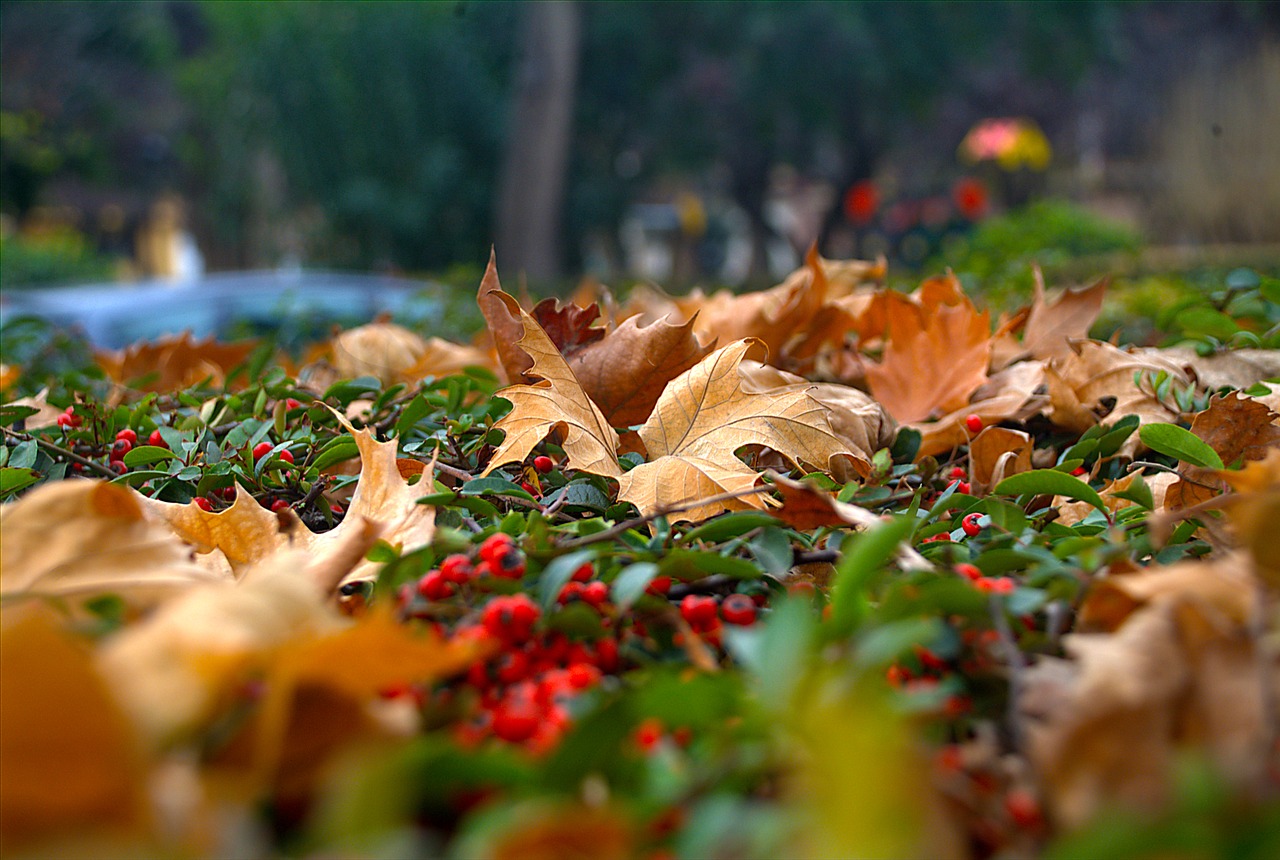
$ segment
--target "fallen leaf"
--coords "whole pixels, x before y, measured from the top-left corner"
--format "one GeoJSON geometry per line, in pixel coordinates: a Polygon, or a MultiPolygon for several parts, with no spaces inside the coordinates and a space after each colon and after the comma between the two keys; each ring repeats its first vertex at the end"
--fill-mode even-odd
{"type": "Polygon", "coordinates": [[[224,578],[191,562],[191,549],[161,525],[148,520],[134,490],[97,480],[66,480],[39,486],[17,501],[0,506],[0,529],[5,537],[0,544],[0,594],[7,600],[23,597],[59,597],[80,600],[106,593],[117,593],[142,609],[194,583],[224,578]]]}
{"type": "MultiPolygon", "coordinates": [[[[356,430],[342,415],[333,413],[355,440],[361,461],[360,479],[343,522],[332,530],[319,534],[311,532],[291,510],[277,514],[263,509],[244,488],[239,489],[232,507],[220,512],[206,512],[193,503],[182,504],[165,502],[137,494],[136,498],[150,519],[168,524],[175,534],[199,553],[210,553],[206,566],[239,576],[246,568],[289,548],[303,548],[320,558],[341,559],[339,549],[347,535],[364,531],[366,520],[376,525],[384,541],[406,552],[428,545],[435,533],[435,509],[416,502],[432,484],[432,468],[423,471],[420,485],[409,485],[398,463],[398,441],[377,442],[370,429],[356,430]]],[[[358,559],[343,581],[373,580],[380,565],[358,559]]],[[[333,565],[313,567],[327,576],[333,565]]],[[[339,583],[333,580],[328,588],[336,588],[339,583]]]]}
{"type": "Polygon", "coordinates": [[[971,481],[979,490],[986,491],[1011,475],[1032,470],[1031,455],[1035,443],[1029,433],[990,425],[982,430],[970,443],[971,481]]]}
{"type": "Polygon", "coordinates": [[[592,303],[582,307],[572,303],[563,305],[554,297],[541,300],[529,313],[539,324],[552,342],[566,359],[605,337],[606,329],[602,326],[593,325],[600,315],[599,305],[592,303]]]}
{"type": "Polygon", "coordinates": [[[681,324],[674,324],[663,318],[642,327],[638,317],[629,318],[599,341],[572,355],[568,360],[569,368],[588,396],[599,407],[610,427],[625,427],[640,424],[648,417],[667,383],[705,357],[715,344],[702,344],[694,332],[696,317],[681,324]]]}
{"type": "Polygon", "coordinates": [[[149,826],[146,759],[138,738],[102,677],[95,670],[90,649],[68,635],[50,609],[28,606],[0,612],[0,838],[6,853],[27,850],[50,840],[62,840],[73,834],[81,838],[97,837],[99,851],[103,834],[140,836],[149,826]]]}
{"type": "MultiPolygon", "coordinates": [[[[1176,363],[1157,355],[1131,353],[1107,343],[1089,340],[1072,344],[1070,354],[1052,361],[1046,368],[1050,406],[1049,418],[1058,426],[1076,432],[1083,432],[1098,423],[1102,416],[1113,421],[1130,414],[1137,415],[1141,423],[1175,423],[1180,413],[1156,397],[1150,381],[1139,387],[1134,380],[1135,373],[1151,377],[1163,371],[1182,386],[1191,386],[1190,380],[1176,363]]],[[[1140,443],[1135,433],[1125,444],[1121,451],[1131,457],[1140,443]]]]}
{"type": "Polygon", "coordinates": [[[1043,277],[1038,267],[1034,273],[1034,295],[1023,334],[1022,347],[1030,357],[1045,360],[1067,357],[1071,352],[1070,341],[1087,338],[1089,329],[1100,313],[1108,282],[1105,278],[1087,288],[1063,291],[1053,302],[1046,301],[1043,277]]]}
{"type": "Polygon", "coordinates": [[[1042,410],[1048,404],[1048,398],[1039,392],[1045,381],[1045,365],[1039,361],[1022,361],[1005,368],[993,375],[971,395],[971,402],[933,422],[920,422],[909,425],[921,433],[922,439],[917,458],[945,453],[967,443],[972,435],[966,425],[967,416],[975,414],[988,426],[1007,420],[1021,420],[1042,410]]]}
{"type": "Polygon", "coordinates": [[[1208,389],[1231,388],[1247,388],[1263,380],[1280,377],[1280,351],[1272,349],[1232,349],[1202,357],[1193,347],[1180,346],[1143,350],[1174,362],[1192,371],[1201,385],[1208,389]]]}
{"type": "Polygon", "coordinates": [[[502,291],[496,267],[496,254],[491,248],[491,256],[477,293],[477,301],[485,321],[507,381],[514,384],[521,380],[525,371],[532,367],[533,361],[529,354],[517,345],[526,332],[520,316],[499,296],[507,296],[502,291]]]}
{"type": "Polygon", "coordinates": [[[95,352],[95,359],[109,378],[120,385],[137,385],[141,391],[168,392],[194,385],[210,377],[214,386],[224,386],[227,373],[242,363],[257,345],[254,341],[231,344],[219,343],[212,337],[199,341],[193,340],[190,330],[179,335],[164,337],[154,341],[137,343],[123,350],[95,352]]]}
{"type": "Polygon", "coordinates": [[[560,804],[532,801],[514,810],[511,823],[498,834],[489,854],[496,860],[623,860],[637,856],[631,824],[620,811],[604,808],[595,808],[574,804],[560,804]]]}
{"type": "MultiPolygon", "coordinates": [[[[651,459],[619,477],[619,499],[632,502],[645,514],[690,503],[717,493],[744,491],[755,484],[759,474],[737,459],[734,452],[746,445],[765,446],[792,460],[826,470],[834,457],[856,456],[830,428],[826,408],[804,390],[794,389],[780,393],[752,394],[744,390],[739,365],[750,352],[763,359],[763,344],[745,339],[719,349],[667,385],[652,414],[638,432],[651,459]]],[[[681,519],[698,520],[722,511],[763,506],[764,502],[752,495],[734,501],[709,503],[679,515],[681,519]]]]}
{"type": "Polygon", "coordinates": [[[1219,477],[1233,488],[1236,493],[1226,511],[1238,541],[1252,556],[1256,571],[1272,588],[1280,586],[1280,541],[1276,541],[1275,524],[1280,521],[1280,450],[1271,447],[1260,460],[1248,461],[1241,470],[1225,470],[1217,473],[1219,477]]]}
{"type": "Polygon", "coordinates": [[[892,304],[888,324],[888,341],[881,363],[868,365],[866,371],[872,394],[897,421],[904,423],[917,422],[967,406],[970,395],[986,380],[991,346],[988,312],[978,313],[967,301],[960,305],[939,304],[923,313],[915,312],[909,305],[892,304]]]}
{"type": "MultiPolygon", "coordinates": [[[[1214,396],[1206,409],[1196,414],[1191,423],[1190,432],[1208,444],[1221,458],[1224,464],[1231,465],[1239,461],[1263,460],[1268,450],[1280,447],[1280,416],[1261,403],[1241,396],[1237,391],[1224,396],[1214,396]]],[[[1216,475],[1214,470],[1181,462],[1178,469],[1182,479],[1170,488],[1167,504],[1170,510],[1186,509],[1205,502],[1221,493],[1226,486],[1216,475]]]]}
{"type": "MultiPolygon", "coordinates": [[[[1107,510],[1113,513],[1138,503],[1118,495],[1129,490],[1138,476],[1136,472],[1108,482],[1099,492],[1107,510]]],[[[1061,497],[1055,496],[1051,504],[1058,512],[1057,522],[1063,525],[1074,525],[1080,522],[1093,511],[1097,510],[1091,503],[1080,501],[1069,501],[1061,497]]],[[[1166,497],[1170,488],[1178,479],[1174,473],[1161,472],[1154,475],[1144,475],[1143,479],[1152,494],[1153,510],[1161,511],[1166,505],[1166,497]]]]}
{"type": "Polygon", "coordinates": [[[484,471],[484,476],[505,463],[523,461],[534,447],[555,429],[562,429],[566,435],[562,444],[569,467],[608,477],[617,477],[623,473],[617,461],[618,436],[600,410],[587,395],[560,353],[538,324],[508,295],[499,291],[486,297],[501,304],[516,318],[522,321],[524,334],[515,345],[533,360],[525,376],[541,378],[538,383],[511,385],[497,393],[512,403],[512,410],[493,426],[506,432],[506,436],[484,471]]]}
{"type": "Polygon", "coordinates": [[[372,375],[387,385],[416,382],[426,377],[441,377],[459,372],[469,366],[492,367],[488,353],[474,347],[450,342],[437,337],[426,339],[403,327],[387,322],[376,322],[345,331],[334,337],[330,343],[333,365],[338,377],[348,379],[372,375]]]}

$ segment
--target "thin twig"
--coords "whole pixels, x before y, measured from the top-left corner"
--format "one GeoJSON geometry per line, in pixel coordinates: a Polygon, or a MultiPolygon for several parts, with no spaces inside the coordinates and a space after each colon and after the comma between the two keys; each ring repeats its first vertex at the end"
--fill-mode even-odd
{"type": "Polygon", "coordinates": [[[6,427],[0,427],[5,435],[23,441],[35,441],[37,446],[49,453],[61,457],[78,464],[110,479],[114,479],[117,475],[114,471],[92,460],[86,458],[40,437],[11,430],[6,427]]]}
{"type": "Polygon", "coordinates": [[[773,487],[753,487],[745,490],[733,491],[670,506],[665,506],[649,514],[643,515],[623,521],[603,531],[572,539],[560,545],[565,549],[571,549],[613,539],[629,530],[667,515],[692,510],[703,505],[772,491],[773,487]]]}

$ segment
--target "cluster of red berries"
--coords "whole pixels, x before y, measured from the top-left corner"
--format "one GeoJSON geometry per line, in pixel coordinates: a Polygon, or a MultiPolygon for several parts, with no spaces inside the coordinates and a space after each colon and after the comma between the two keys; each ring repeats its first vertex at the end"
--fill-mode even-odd
{"type": "Polygon", "coordinates": [[[1009,577],[986,577],[977,566],[970,563],[962,563],[955,566],[955,572],[972,582],[981,591],[1004,595],[1012,593],[1016,587],[1016,581],[1009,577]]]}
{"type": "MultiPolygon", "coordinates": [[[[909,694],[924,695],[934,694],[938,687],[952,672],[952,663],[920,645],[916,645],[911,657],[891,664],[885,672],[886,679],[890,685],[909,694]]],[[[972,709],[972,699],[963,693],[952,693],[941,700],[938,709],[944,716],[953,719],[963,716],[972,709]]]]}

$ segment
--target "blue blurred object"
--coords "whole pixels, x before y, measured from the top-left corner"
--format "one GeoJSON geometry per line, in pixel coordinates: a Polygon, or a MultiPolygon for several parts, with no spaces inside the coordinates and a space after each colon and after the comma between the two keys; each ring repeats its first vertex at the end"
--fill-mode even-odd
{"type": "Polygon", "coordinates": [[[112,282],[81,286],[0,291],[0,326],[22,317],[36,317],[80,333],[99,348],[119,348],[137,341],[190,330],[198,338],[214,334],[222,339],[272,333],[287,341],[326,336],[331,325],[365,322],[384,312],[409,320],[435,319],[441,313],[440,284],[387,276],[299,270],[270,270],[214,274],[183,282],[147,281],[131,284],[112,282]]]}

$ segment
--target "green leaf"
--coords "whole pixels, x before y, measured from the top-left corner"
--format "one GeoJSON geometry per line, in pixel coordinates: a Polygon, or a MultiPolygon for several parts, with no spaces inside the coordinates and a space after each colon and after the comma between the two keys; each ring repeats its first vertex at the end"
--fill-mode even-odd
{"type": "Polygon", "coordinates": [[[921,445],[922,439],[922,434],[913,428],[900,428],[890,449],[891,454],[895,462],[909,463],[913,461],[921,445]]]}
{"type": "Polygon", "coordinates": [[[1003,495],[1038,494],[1058,495],[1087,502],[1105,513],[1106,507],[1100,495],[1086,483],[1068,474],[1052,469],[1042,469],[1017,474],[1006,478],[996,485],[993,492],[1003,495]]]}
{"type": "Polygon", "coordinates": [[[650,562],[640,562],[627,566],[613,581],[611,591],[613,601],[619,611],[625,611],[643,594],[649,585],[659,572],[658,565],[650,562]]]}
{"type": "Polygon", "coordinates": [[[1184,310],[1177,314],[1175,322],[1189,334],[1204,335],[1226,341],[1240,329],[1230,316],[1212,308],[1196,307],[1184,310]]]}
{"type": "Polygon", "coordinates": [[[10,404],[0,406],[0,425],[8,426],[36,414],[39,410],[33,407],[10,404]]]}
{"type": "Polygon", "coordinates": [[[354,439],[349,434],[334,438],[324,445],[311,467],[322,470],[334,464],[355,458],[358,454],[358,447],[354,439]]]}
{"type": "Polygon", "coordinates": [[[176,459],[177,455],[169,449],[157,446],[142,445],[132,449],[124,455],[123,461],[127,467],[133,468],[176,459]]]}
{"type": "Polygon", "coordinates": [[[1112,494],[1116,497],[1132,501],[1148,511],[1153,509],[1154,503],[1152,492],[1141,474],[1137,474],[1128,488],[1121,491],[1112,490],[1112,494]]]}
{"type": "Polygon", "coordinates": [[[8,495],[29,486],[39,480],[40,474],[31,469],[5,467],[0,469],[0,495],[8,495]]]}
{"type": "Polygon", "coordinates": [[[700,540],[713,543],[736,537],[758,528],[777,524],[777,520],[769,514],[755,511],[740,511],[723,515],[700,525],[685,533],[681,539],[681,543],[690,544],[700,540]]]}
{"type": "Polygon", "coordinates": [[[841,548],[842,555],[836,571],[833,587],[832,616],[832,628],[837,635],[850,633],[863,622],[871,609],[867,592],[875,576],[881,571],[900,543],[912,533],[917,522],[909,518],[899,518],[873,528],[844,543],[841,548]]]}
{"type": "Polygon", "coordinates": [[[459,490],[460,494],[466,496],[483,496],[490,495],[518,497],[530,501],[535,501],[532,495],[516,484],[506,479],[496,476],[490,476],[474,479],[465,483],[459,490]]]}
{"type": "Polygon", "coordinates": [[[748,545],[757,562],[769,573],[778,576],[786,573],[792,566],[794,558],[790,535],[786,530],[773,526],[764,528],[761,533],[749,541],[748,545]]]}
{"type": "Polygon", "coordinates": [[[1220,470],[1225,467],[1218,453],[1206,443],[1188,430],[1172,424],[1148,424],[1139,428],[1139,436],[1143,443],[1153,450],[1193,465],[1220,470]]]}

